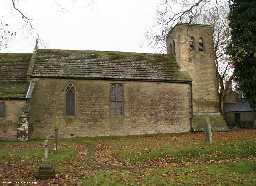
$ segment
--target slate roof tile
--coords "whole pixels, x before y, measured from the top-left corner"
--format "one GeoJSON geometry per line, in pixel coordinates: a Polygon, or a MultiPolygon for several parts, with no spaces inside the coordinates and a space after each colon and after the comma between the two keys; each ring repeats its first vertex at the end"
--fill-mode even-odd
{"type": "Polygon", "coordinates": [[[253,112],[253,110],[250,105],[248,101],[239,101],[241,102],[231,103],[224,103],[224,112],[253,112]]]}
{"type": "Polygon", "coordinates": [[[26,95],[28,88],[29,85],[28,82],[0,82],[0,99],[10,99],[17,98],[22,99],[26,97],[26,95]]]}
{"type": "Polygon", "coordinates": [[[0,53],[0,81],[16,81],[14,82],[21,81],[26,81],[27,79],[27,72],[29,64],[30,59],[32,54],[22,53],[0,53]]]}
{"type": "Polygon", "coordinates": [[[153,80],[164,81],[168,80],[173,81],[191,81],[191,79],[187,73],[180,71],[178,66],[174,59],[165,54],[149,54],[143,53],[121,52],[93,51],[69,50],[45,49],[38,49],[32,58],[32,68],[30,74],[33,77],[65,78],[99,79],[138,80],[153,80]]]}
{"type": "Polygon", "coordinates": [[[29,65],[30,57],[31,59],[32,54],[22,53],[0,53],[0,98],[23,98],[25,97],[28,86],[27,79],[27,73],[29,65]]]}

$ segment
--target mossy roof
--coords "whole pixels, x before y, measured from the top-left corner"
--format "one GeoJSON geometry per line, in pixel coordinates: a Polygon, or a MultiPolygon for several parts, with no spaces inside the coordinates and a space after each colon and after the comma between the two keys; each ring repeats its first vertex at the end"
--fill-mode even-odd
{"type": "Polygon", "coordinates": [[[234,103],[224,103],[224,112],[253,112],[253,110],[250,105],[248,101],[246,100],[242,100],[242,101],[234,103]]]}
{"type": "Polygon", "coordinates": [[[31,58],[32,54],[24,53],[0,53],[0,98],[24,98],[28,87],[27,78],[27,73],[29,65],[29,62],[31,58]]]}
{"type": "Polygon", "coordinates": [[[28,89],[29,84],[26,82],[0,82],[0,99],[24,99],[26,97],[26,93],[28,89]]]}
{"type": "Polygon", "coordinates": [[[31,61],[32,63],[30,71],[31,77],[69,78],[96,79],[106,79],[129,80],[174,81],[179,81],[190,82],[191,80],[188,74],[179,70],[179,67],[174,59],[168,55],[164,54],[137,53],[129,52],[96,51],[67,50],[49,49],[38,49],[33,56],[31,61]]]}
{"type": "Polygon", "coordinates": [[[24,53],[0,53],[0,81],[12,81],[16,82],[19,81],[26,81],[27,77],[27,73],[30,59],[31,59],[32,54],[24,53]]]}

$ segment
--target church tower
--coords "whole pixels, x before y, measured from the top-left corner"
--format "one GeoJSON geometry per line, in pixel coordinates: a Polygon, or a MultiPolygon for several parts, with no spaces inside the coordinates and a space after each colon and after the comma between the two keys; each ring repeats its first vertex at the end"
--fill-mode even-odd
{"type": "Polygon", "coordinates": [[[212,118],[212,116],[217,116],[221,121],[225,123],[222,116],[219,112],[219,105],[217,76],[216,72],[214,47],[213,40],[213,29],[210,25],[188,24],[177,24],[167,35],[167,53],[175,57],[182,71],[188,72],[192,79],[192,88],[193,110],[193,118],[197,118],[197,116],[206,116],[212,118]]]}

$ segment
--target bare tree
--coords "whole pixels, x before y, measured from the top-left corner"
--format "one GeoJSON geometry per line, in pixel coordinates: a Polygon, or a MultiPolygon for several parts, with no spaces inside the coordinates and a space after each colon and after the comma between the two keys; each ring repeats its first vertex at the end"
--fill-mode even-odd
{"type": "MultiPolygon", "coordinates": [[[[23,4],[24,6],[24,2],[19,0],[10,0],[10,2],[11,6],[14,11],[14,14],[18,14],[23,23],[23,28],[28,35],[37,43],[41,46],[45,46],[44,42],[35,26],[33,19],[22,7],[23,4]]],[[[72,0],[68,1],[58,0],[54,0],[54,2],[58,10],[55,10],[65,14],[69,9],[71,9],[75,4],[79,4],[78,6],[86,7],[91,6],[94,2],[96,0],[72,0]]],[[[8,43],[20,30],[12,31],[12,30],[9,25],[7,19],[5,22],[1,21],[0,22],[0,50],[7,47],[8,43]]]]}
{"type": "Polygon", "coordinates": [[[2,48],[6,48],[8,43],[10,39],[16,35],[16,32],[12,30],[9,26],[9,24],[2,20],[0,20],[0,52],[2,48]]]}
{"type": "Polygon", "coordinates": [[[20,14],[22,19],[26,22],[27,22],[32,26],[30,22],[32,20],[24,14],[19,8],[18,9],[16,3],[17,1],[16,0],[12,0],[12,7],[20,14]]]}
{"type": "Polygon", "coordinates": [[[227,11],[226,7],[221,6],[220,8],[216,6],[210,11],[208,16],[206,16],[206,22],[211,24],[212,26],[213,24],[214,32],[214,47],[216,56],[215,60],[215,64],[216,66],[219,85],[219,92],[220,110],[223,111],[223,102],[229,88],[233,79],[233,67],[230,60],[229,56],[226,53],[226,48],[228,43],[230,39],[230,31],[227,18],[227,11]]]}
{"type": "MultiPolygon", "coordinates": [[[[41,39],[39,34],[35,28],[33,24],[33,20],[20,8],[20,1],[18,0],[11,0],[10,2],[11,6],[14,11],[14,13],[19,15],[21,20],[22,20],[23,26],[22,28],[26,31],[25,32],[29,33],[29,36],[36,40],[40,43],[42,44],[43,42],[41,39]]],[[[8,19],[5,18],[5,22],[0,22],[0,50],[6,48],[7,48],[9,41],[17,35],[17,33],[21,31],[22,30],[13,30],[8,23],[8,19]]]]}
{"type": "Polygon", "coordinates": [[[205,24],[209,24],[213,26],[214,30],[214,47],[216,55],[215,62],[219,84],[219,96],[220,104],[219,106],[221,111],[223,110],[222,103],[226,93],[226,89],[225,82],[230,82],[232,79],[232,75],[233,69],[229,59],[229,57],[226,53],[226,46],[230,39],[230,30],[228,24],[227,16],[229,11],[229,4],[228,0],[180,0],[182,1],[174,0],[163,0],[159,6],[157,10],[157,15],[156,24],[152,26],[149,30],[146,35],[150,45],[157,49],[160,52],[166,52],[166,36],[171,28],[176,24],[181,22],[184,23],[197,24],[195,23],[205,24]]]}

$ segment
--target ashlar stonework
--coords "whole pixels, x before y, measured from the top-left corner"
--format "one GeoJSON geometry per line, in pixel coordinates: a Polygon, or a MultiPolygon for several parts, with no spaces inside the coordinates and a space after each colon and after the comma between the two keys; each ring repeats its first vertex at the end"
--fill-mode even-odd
{"type": "Polygon", "coordinates": [[[124,86],[124,112],[120,115],[114,115],[111,112],[110,91],[112,83],[117,83],[116,81],[96,80],[79,80],[63,79],[59,80],[53,79],[40,79],[37,83],[31,103],[31,116],[34,129],[33,137],[43,137],[46,133],[54,135],[54,122],[59,123],[59,130],[60,136],[66,137],[79,136],[87,136],[132,135],[162,133],[185,132],[190,130],[190,98],[186,95],[190,95],[190,84],[172,83],[166,83],[160,82],[156,83],[148,82],[126,81],[117,81],[124,86]],[[75,86],[76,92],[75,116],[65,115],[65,86],[71,83],[75,86]]]}

